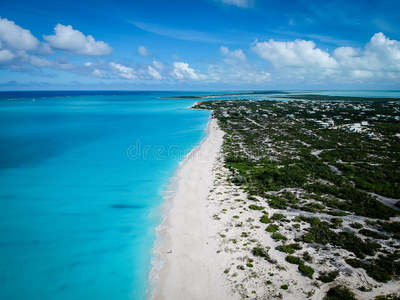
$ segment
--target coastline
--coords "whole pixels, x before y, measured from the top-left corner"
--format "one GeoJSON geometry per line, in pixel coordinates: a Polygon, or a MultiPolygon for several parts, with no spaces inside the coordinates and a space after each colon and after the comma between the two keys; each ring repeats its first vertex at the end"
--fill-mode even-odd
{"type": "Polygon", "coordinates": [[[223,275],[223,267],[219,265],[215,254],[218,250],[217,242],[210,238],[218,232],[212,221],[212,214],[209,213],[206,200],[210,190],[213,186],[215,175],[213,171],[216,161],[220,154],[224,133],[219,129],[216,119],[210,118],[207,128],[207,135],[198,146],[189,153],[179,167],[169,189],[175,195],[167,197],[164,206],[165,219],[157,229],[157,240],[154,253],[159,264],[153,264],[151,277],[154,286],[150,299],[208,299],[226,295],[231,299],[229,283],[223,275]]]}
{"type": "MultiPolygon", "coordinates": [[[[348,287],[357,299],[372,299],[381,295],[399,293],[397,281],[379,282],[369,276],[366,270],[349,266],[346,259],[354,259],[355,255],[351,251],[332,245],[319,246],[311,243],[299,243],[299,239],[309,226],[305,218],[315,217],[326,225],[339,218],[324,212],[319,213],[273,206],[264,197],[248,195],[245,190],[233,183],[231,170],[226,168],[222,148],[224,133],[218,126],[216,118],[211,117],[207,127],[207,135],[202,141],[181,163],[171,183],[171,192],[175,194],[166,199],[165,206],[170,208],[159,230],[158,240],[161,244],[158,249],[159,266],[157,284],[151,299],[244,299],[267,299],[271,298],[320,300],[324,298],[328,291],[338,286],[348,287]],[[333,279],[324,281],[318,276],[326,276],[337,271],[333,279]],[[303,259],[308,263],[295,263],[287,258],[303,259]],[[310,276],[305,273],[305,265],[310,272],[310,276]],[[264,251],[261,255],[253,251],[264,251]],[[259,205],[267,202],[268,207],[259,205]]],[[[340,217],[341,225],[348,231],[355,222],[364,222],[368,227],[368,217],[347,214],[340,217]]],[[[282,192],[294,193],[298,197],[303,197],[303,190],[296,188],[283,188],[282,192]]],[[[269,195],[278,195],[276,191],[268,191],[269,195]]]]}
{"type": "MultiPolygon", "coordinates": [[[[155,230],[156,232],[156,238],[152,252],[153,257],[151,263],[151,268],[149,276],[149,284],[148,293],[149,299],[155,299],[160,287],[160,272],[164,265],[167,259],[165,253],[163,253],[163,249],[166,243],[168,237],[169,219],[170,212],[174,205],[173,201],[178,191],[179,185],[179,175],[182,169],[190,158],[192,158],[201,146],[210,135],[211,116],[207,123],[205,131],[206,131],[206,135],[195,148],[194,148],[180,161],[178,166],[165,189],[161,191],[164,202],[161,207],[161,212],[162,220],[155,230]]],[[[189,110],[199,102],[197,102],[188,108],[189,110]]]]}

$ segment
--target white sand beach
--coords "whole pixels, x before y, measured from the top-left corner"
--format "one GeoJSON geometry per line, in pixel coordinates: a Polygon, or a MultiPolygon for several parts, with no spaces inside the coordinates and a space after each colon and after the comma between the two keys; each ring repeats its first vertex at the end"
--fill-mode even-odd
{"type": "Polygon", "coordinates": [[[179,187],[175,196],[172,201],[173,206],[165,223],[166,229],[166,241],[161,250],[161,256],[166,259],[160,272],[160,287],[156,299],[216,299],[222,297],[223,299],[232,298],[231,289],[227,280],[222,272],[223,268],[219,263],[216,253],[218,249],[217,241],[211,238],[216,234],[216,229],[208,212],[206,199],[213,184],[213,168],[220,151],[223,139],[223,133],[218,127],[216,120],[210,119],[208,135],[198,148],[193,151],[177,173],[177,183],[179,187]]]}
{"type": "MultiPolygon", "coordinates": [[[[224,166],[221,150],[224,132],[219,128],[216,119],[211,119],[208,126],[209,133],[203,141],[190,155],[181,166],[176,175],[175,182],[178,187],[175,195],[172,200],[172,206],[165,221],[162,225],[162,234],[164,242],[159,254],[164,262],[160,271],[154,298],[162,300],[244,299],[324,299],[327,290],[336,285],[341,284],[349,287],[356,295],[358,299],[372,299],[378,295],[398,292],[397,282],[379,283],[369,277],[363,269],[354,269],[345,263],[343,259],[333,258],[336,251],[352,257],[346,250],[327,248],[320,251],[309,245],[303,245],[302,254],[307,251],[311,257],[309,263],[316,271],[313,281],[305,277],[298,271],[297,266],[289,263],[285,260],[286,254],[275,249],[281,243],[274,240],[265,230],[266,226],[259,222],[260,212],[249,209],[248,195],[228,180],[229,172],[224,166]],[[340,276],[336,278],[335,282],[323,283],[315,279],[318,273],[330,271],[340,269],[340,276]],[[256,257],[251,254],[252,249],[259,245],[269,248],[270,259],[266,261],[261,257],[256,257]],[[367,287],[369,292],[359,292],[359,287],[367,287]]],[[[290,223],[282,222],[279,229],[288,239],[287,243],[293,243],[295,238],[300,236],[303,225],[295,230],[290,223]]],[[[297,212],[266,208],[269,215],[279,213],[291,220],[301,214],[297,212]]],[[[354,222],[351,218],[344,218],[345,223],[354,222]]],[[[259,198],[260,204],[266,200],[259,198]]]]}

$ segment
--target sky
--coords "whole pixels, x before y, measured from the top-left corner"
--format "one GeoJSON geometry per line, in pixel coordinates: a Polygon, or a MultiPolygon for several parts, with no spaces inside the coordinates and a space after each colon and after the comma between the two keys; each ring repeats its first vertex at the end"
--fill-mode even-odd
{"type": "Polygon", "coordinates": [[[213,90],[259,90],[400,89],[400,0],[365,1],[339,0],[326,1],[230,0],[48,0],[19,0],[15,1],[0,1],[0,90],[213,90]]]}

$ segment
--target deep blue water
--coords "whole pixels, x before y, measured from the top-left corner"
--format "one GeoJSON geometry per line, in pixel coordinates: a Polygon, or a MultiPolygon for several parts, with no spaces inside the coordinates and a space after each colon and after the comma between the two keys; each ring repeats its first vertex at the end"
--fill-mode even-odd
{"type": "Polygon", "coordinates": [[[168,183],[182,157],[170,157],[160,151],[158,157],[154,157],[152,150],[175,146],[182,149],[195,147],[205,135],[209,112],[188,110],[194,100],[159,100],[160,93],[142,92],[82,93],[72,92],[56,93],[0,93],[0,299],[145,299],[150,267],[151,253],[155,238],[155,227],[160,223],[162,196],[160,192],[168,183]],[[137,145],[138,140],[142,147],[151,147],[146,156],[134,157],[135,151],[130,145],[137,145]],[[127,153],[130,148],[131,159],[127,153]]]}

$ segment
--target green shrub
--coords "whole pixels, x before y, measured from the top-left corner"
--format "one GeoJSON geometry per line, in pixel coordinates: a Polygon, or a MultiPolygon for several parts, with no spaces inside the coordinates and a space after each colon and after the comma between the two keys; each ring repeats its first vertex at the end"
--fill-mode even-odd
{"type": "Polygon", "coordinates": [[[302,263],[302,260],[298,257],[290,255],[289,255],[287,256],[286,256],[285,260],[290,263],[292,264],[296,264],[298,265],[302,263]]]}
{"type": "Polygon", "coordinates": [[[286,284],[282,285],[281,284],[281,289],[286,290],[288,289],[288,285],[286,284]]]}
{"type": "Polygon", "coordinates": [[[287,207],[287,201],[284,199],[278,196],[271,196],[268,203],[271,208],[280,209],[286,209],[287,207]]]}
{"type": "Polygon", "coordinates": [[[354,295],[348,288],[341,286],[336,286],[334,287],[329,289],[325,298],[323,299],[326,300],[357,300],[354,296],[354,295]]]}
{"type": "Polygon", "coordinates": [[[275,224],[273,224],[269,225],[266,229],[266,231],[272,233],[277,232],[277,231],[279,227],[279,226],[275,224]]]}
{"type": "Polygon", "coordinates": [[[383,282],[387,282],[391,280],[393,276],[400,276],[400,261],[398,261],[400,258],[400,252],[396,251],[395,253],[391,253],[386,255],[379,255],[377,259],[370,259],[363,261],[356,259],[346,259],[346,263],[350,265],[355,268],[361,268],[365,269],[368,275],[378,281],[383,282]]]}
{"type": "Polygon", "coordinates": [[[339,274],[339,271],[335,270],[337,271],[325,272],[321,272],[319,277],[317,279],[325,283],[328,283],[334,281],[339,274]]]}
{"type": "Polygon", "coordinates": [[[328,211],[327,214],[334,216],[346,216],[349,214],[343,211],[339,211],[335,210],[336,211],[328,211]]]}
{"type": "Polygon", "coordinates": [[[276,250],[286,253],[291,254],[295,253],[295,250],[289,246],[287,245],[280,245],[276,247],[276,250]]]}
{"type": "Polygon", "coordinates": [[[351,227],[355,229],[362,229],[363,227],[364,226],[360,223],[354,222],[356,223],[351,223],[350,226],[351,227]]]}
{"type": "Polygon", "coordinates": [[[298,269],[301,273],[303,275],[310,278],[311,280],[313,277],[314,272],[315,272],[313,268],[302,263],[300,263],[298,267],[298,269]]]}
{"type": "Polygon", "coordinates": [[[358,231],[358,232],[363,235],[369,237],[376,239],[382,239],[386,240],[390,238],[389,237],[385,235],[381,234],[378,232],[366,229],[362,229],[358,231]]]}
{"type": "Polygon", "coordinates": [[[271,237],[273,237],[271,238],[277,241],[280,240],[285,241],[288,239],[285,236],[277,232],[273,233],[271,237]]]}
{"type": "Polygon", "coordinates": [[[343,222],[343,220],[339,218],[333,218],[329,221],[331,221],[333,227],[335,228],[339,228],[339,227],[343,222]]]}
{"type": "Polygon", "coordinates": [[[261,257],[267,260],[270,258],[267,249],[261,246],[257,246],[252,249],[252,253],[254,256],[261,257]]]}
{"type": "Polygon", "coordinates": [[[285,216],[282,214],[276,213],[278,214],[274,214],[271,218],[273,220],[280,220],[284,219],[285,216]]]}
{"type": "Polygon", "coordinates": [[[269,219],[268,215],[264,215],[260,218],[260,222],[265,224],[269,224],[272,223],[271,219],[269,219]]]}
{"type": "Polygon", "coordinates": [[[363,258],[367,255],[375,255],[377,249],[381,248],[381,244],[370,242],[365,242],[360,238],[356,236],[353,232],[341,232],[337,233],[333,231],[329,228],[329,223],[325,222],[316,222],[314,218],[308,221],[311,222],[311,226],[306,234],[302,236],[302,240],[308,243],[314,242],[325,245],[329,243],[333,245],[338,246],[354,253],[358,258],[363,258]]]}
{"type": "Polygon", "coordinates": [[[262,210],[266,207],[260,206],[258,206],[253,204],[249,206],[249,209],[254,210],[262,210]]]}
{"type": "Polygon", "coordinates": [[[276,249],[282,252],[289,253],[287,254],[291,254],[295,253],[296,250],[300,250],[302,249],[300,245],[296,243],[297,244],[281,245],[276,247],[276,249]]]}
{"type": "Polygon", "coordinates": [[[303,259],[308,262],[312,262],[312,258],[310,254],[306,251],[303,253],[303,259]]]}

